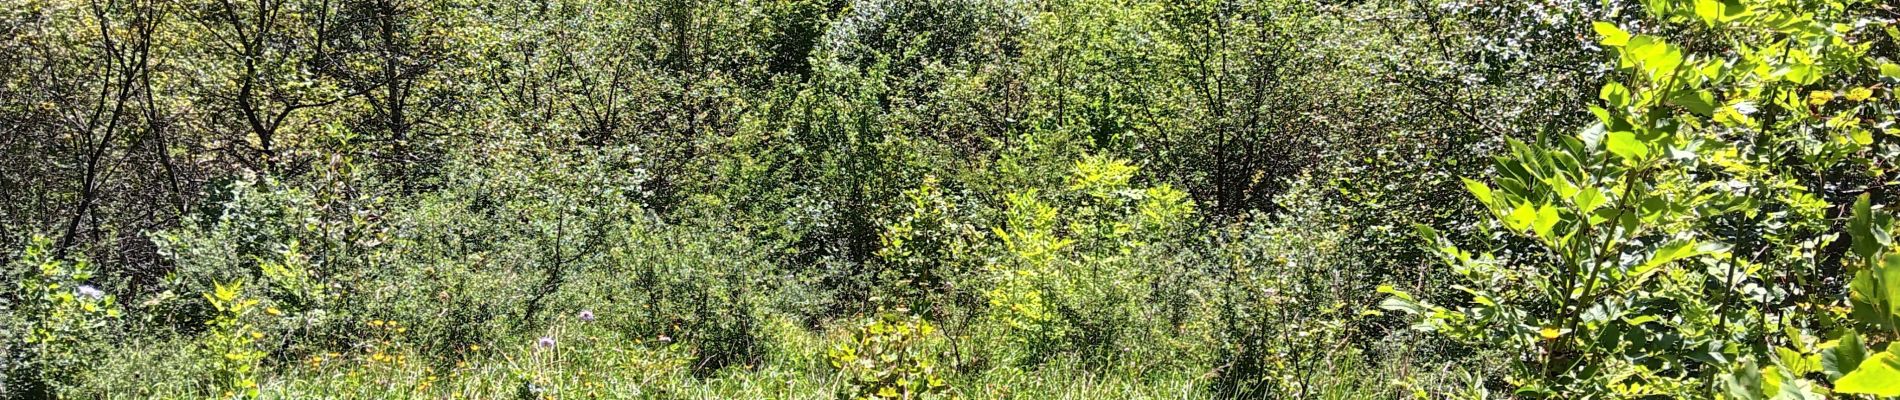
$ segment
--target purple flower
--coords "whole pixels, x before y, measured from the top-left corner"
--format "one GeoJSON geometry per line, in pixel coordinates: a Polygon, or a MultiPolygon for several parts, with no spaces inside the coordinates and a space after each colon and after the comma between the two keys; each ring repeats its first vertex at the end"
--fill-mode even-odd
{"type": "Polygon", "coordinates": [[[536,343],[537,348],[547,349],[552,348],[557,344],[554,338],[550,336],[543,336],[538,339],[536,343]]]}
{"type": "Polygon", "coordinates": [[[585,322],[593,322],[596,318],[594,314],[591,310],[583,310],[579,312],[578,317],[581,320],[585,322]]]}
{"type": "Polygon", "coordinates": [[[81,297],[91,300],[98,300],[104,297],[104,292],[91,285],[81,285],[76,288],[77,294],[81,297]]]}

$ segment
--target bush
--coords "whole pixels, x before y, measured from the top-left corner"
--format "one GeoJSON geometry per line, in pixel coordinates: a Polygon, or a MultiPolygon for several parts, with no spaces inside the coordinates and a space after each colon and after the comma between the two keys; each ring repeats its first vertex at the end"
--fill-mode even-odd
{"type": "Polygon", "coordinates": [[[1165,274],[1186,272],[1168,263],[1167,253],[1181,249],[1173,246],[1195,223],[1193,205],[1182,192],[1166,186],[1139,188],[1129,185],[1137,169],[1124,161],[1103,157],[1092,157],[1076,162],[1067,189],[1052,196],[1062,202],[1051,204],[1037,190],[1008,194],[1003,225],[992,229],[1004,253],[989,265],[993,286],[987,293],[991,317],[1005,328],[1007,338],[1022,348],[1021,360],[1034,362],[1062,352],[1077,351],[1089,359],[1104,361],[1128,350],[1124,346],[1154,343],[1154,322],[1164,307],[1179,304],[1169,297],[1181,294],[1156,290],[1165,274]]]}
{"type": "Polygon", "coordinates": [[[944,397],[949,387],[937,365],[936,352],[940,347],[941,338],[934,326],[917,316],[904,318],[886,314],[862,324],[855,331],[849,342],[837,344],[827,350],[826,359],[836,373],[845,379],[839,395],[853,399],[919,399],[944,397]]]}
{"type": "Polygon", "coordinates": [[[52,240],[36,235],[23,251],[20,258],[9,263],[4,273],[13,284],[9,291],[14,297],[0,299],[0,327],[7,332],[0,336],[0,379],[0,393],[20,393],[24,397],[57,397],[62,390],[81,383],[110,346],[111,332],[121,314],[115,297],[96,286],[91,265],[83,259],[71,262],[54,258],[52,240]]]}

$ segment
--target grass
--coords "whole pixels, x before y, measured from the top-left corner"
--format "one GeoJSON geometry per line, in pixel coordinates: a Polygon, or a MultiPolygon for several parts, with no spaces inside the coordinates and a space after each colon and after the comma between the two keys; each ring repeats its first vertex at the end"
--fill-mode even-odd
{"type": "MultiPolygon", "coordinates": [[[[293,362],[275,358],[261,369],[260,399],[713,399],[717,398],[836,399],[843,381],[824,360],[826,345],[849,335],[848,329],[832,328],[816,331],[799,326],[788,318],[774,318],[765,329],[768,347],[757,364],[735,366],[696,375],[689,346],[676,342],[623,336],[595,323],[566,320],[540,332],[485,345],[473,345],[454,354],[425,354],[388,342],[362,344],[353,352],[312,354],[293,362]],[[555,338],[556,345],[544,348],[536,343],[541,336],[555,338]]],[[[968,399],[1199,399],[1212,398],[1209,368],[1140,368],[1125,364],[1093,366],[1070,359],[1055,359],[1031,368],[992,366],[949,374],[952,396],[968,399]]],[[[83,392],[93,397],[115,399],[192,399],[202,390],[193,358],[203,356],[188,339],[146,341],[133,346],[137,351],[113,351],[90,382],[83,392]]],[[[1304,398],[1343,399],[1377,397],[1388,388],[1369,380],[1358,365],[1337,365],[1333,369],[1347,374],[1316,374],[1325,390],[1311,393],[1304,398]]],[[[1129,359],[1166,359],[1166,354],[1134,354],[1129,359]]]]}

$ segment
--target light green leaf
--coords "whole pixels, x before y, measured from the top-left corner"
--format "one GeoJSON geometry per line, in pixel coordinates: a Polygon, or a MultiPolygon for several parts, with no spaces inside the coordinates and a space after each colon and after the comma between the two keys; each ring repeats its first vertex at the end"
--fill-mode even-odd
{"type": "Polygon", "coordinates": [[[1888,78],[1895,79],[1900,79],[1900,64],[1886,63],[1880,66],[1880,70],[1882,75],[1888,78]]]}
{"type": "Polygon", "coordinates": [[[1605,197],[1600,189],[1594,186],[1590,186],[1581,189],[1577,196],[1573,200],[1577,206],[1580,215],[1587,215],[1592,213],[1606,202],[1605,197]]]}
{"type": "Polygon", "coordinates": [[[1629,98],[1631,93],[1627,87],[1617,82],[1610,82],[1601,89],[1599,97],[1603,100],[1612,105],[1620,107],[1629,107],[1629,98]]]}
{"type": "Polygon", "coordinates": [[[1609,46],[1622,46],[1627,43],[1631,35],[1627,32],[1610,23],[1601,21],[1593,22],[1593,28],[1602,38],[1600,43],[1609,46]]]}
{"type": "Polygon", "coordinates": [[[1697,0],[1695,4],[1695,13],[1706,23],[1711,26],[1715,26],[1720,22],[1727,22],[1732,21],[1746,14],[1747,8],[1735,0],[1697,0]]]}
{"type": "Polygon", "coordinates": [[[1706,90],[1699,90],[1695,91],[1687,91],[1680,93],[1671,99],[1671,103],[1682,106],[1697,114],[1705,116],[1713,116],[1716,105],[1712,94],[1706,90]]]}
{"type": "Polygon", "coordinates": [[[1870,394],[1883,397],[1900,396],[1900,355],[1889,351],[1876,354],[1865,360],[1854,370],[1835,382],[1835,392],[1847,394],[1870,394]]]}
{"type": "Polygon", "coordinates": [[[1614,154],[1625,159],[1633,161],[1637,161],[1647,156],[1649,150],[1646,145],[1638,139],[1633,132],[1625,131],[1614,131],[1607,134],[1605,143],[1608,150],[1614,154]]]}
{"type": "Polygon", "coordinates": [[[1762,372],[1753,360],[1744,359],[1738,367],[1721,377],[1722,382],[1729,398],[1740,400],[1761,400],[1767,397],[1764,392],[1762,372]]]}
{"type": "Polygon", "coordinates": [[[1484,183],[1468,178],[1462,178],[1464,184],[1467,190],[1471,192],[1481,202],[1488,205],[1494,203],[1494,195],[1490,188],[1484,183]]]}
{"type": "Polygon", "coordinates": [[[1631,271],[1631,276],[1642,276],[1655,271],[1659,267],[1674,261],[1703,254],[1703,252],[1694,241],[1686,240],[1675,240],[1656,250],[1648,261],[1631,271]]]}
{"type": "Polygon", "coordinates": [[[1553,228],[1559,222],[1560,217],[1556,208],[1548,204],[1538,206],[1533,224],[1534,232],[1540,237],[1555,241],[1557,238],[1552,235],[1553,228]]]}
{"type": "Polygon", "coordinates": [[[1536,218],[1536,209],[1527,204],[1520,204],[1513,208],[1511,212],[1505,216],[1503,221],[1508,229],[1514,232],[1522,232],[1529,228],[1536,218]]]}
{"type": "Polygon", "coordinates": [[[1420,314],[1425,311],[1425,307],[1420,303],[1396,297],[1389,297],[1381,302],[1379,307],[1385,310],[1402,312],[1414,315],[1420,314]]]}
{"type": "Polygon", "coordinates": [[[1900,253],[1889,253],[1883,258],[1880,268],[1880,278],[1884,293],[1884,301],[1887,305],[1889,319],[1900,318],[1900,253]]]}

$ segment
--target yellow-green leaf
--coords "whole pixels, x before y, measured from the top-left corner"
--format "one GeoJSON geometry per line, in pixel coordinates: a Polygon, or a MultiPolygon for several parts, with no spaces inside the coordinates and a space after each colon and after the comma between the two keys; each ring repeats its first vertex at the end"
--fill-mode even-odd
{"type": "Polygon", "coordinates": [[[1883,397],[1900,396],[1900,356],[1889,351],[1877,354],[1861,363],[1856,369],[1835,382],[1835,389],[1836,393],[1853,394],[1870,394],[1883,397]]]}
{"type": "Polygon", "coordinates": [[[1538,207],[1533,224],[1533,231],[1540,237],[1554,241],[1558,239],[1552,235],[1554,226],[1560,221],[1560,217],[1555,207],[1547,204],[1538,207]]]}
{"type": "Polygon", "coordinates": [[[1626,44],[1630,37],[1629,33],[1608,22],[1599,21],[1593,23],[1593,28],[1602,38],[1600,43],[1609,46],[1622,46],[1626,44]]]}
{"type": "Polygon", "coordinates": [[[1608,150],[1620,157],[1633,161],[1639,160],[1648,155],[1648,149],[1646,145],[1638,139],[1633,132],[1625,131],[1615,131],[1607,133],[1605,143],[1608,150]]]}

